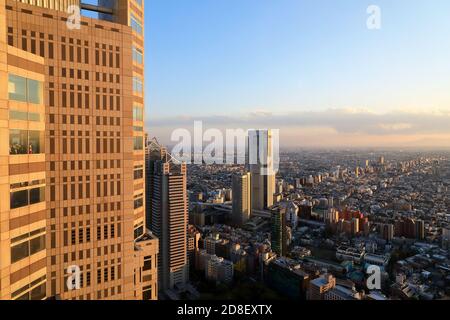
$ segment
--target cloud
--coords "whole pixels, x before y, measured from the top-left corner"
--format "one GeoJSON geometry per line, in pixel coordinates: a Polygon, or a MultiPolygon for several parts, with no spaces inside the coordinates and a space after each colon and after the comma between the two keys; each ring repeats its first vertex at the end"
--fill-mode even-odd
{"type": "Polygon", "coordinates": [[[218,115],[206,115],[201,117],[183,116],[179,117],[155,118],[148,120],[148,129],[155,134],[167,135],[170,131],[176,128],[192,128],[194,121],[202,121],[205,128],[232,129],[241,128],[245,129],[256,128],[265,128],[280,129],[281,137],[295,138],[296,134],[300,137],[308,137],[318,140],[319,145],[325,142],[320,142],[320,138],[328,138],[330,144],[335,144],[343,139],[356,141],[365,138],[369,144],[375,141],[382,143],[384,139],[387,145],[395,140],[400,146],[402,139],[404,144],[417,142],[423,144],[437,143],[446,145],[450,145],[450,141],[446,138],[450,135],[450,111],[445,110],[423,111],[416,110],[412,111],[399,110],[383,113],[379,113],[362,109],[327,109],[329,110],[280,113],[274,113],[263,111],[257,111],[244,114],[218,115]],[[397,139],[389,141],[393,136],[397,139]]]}

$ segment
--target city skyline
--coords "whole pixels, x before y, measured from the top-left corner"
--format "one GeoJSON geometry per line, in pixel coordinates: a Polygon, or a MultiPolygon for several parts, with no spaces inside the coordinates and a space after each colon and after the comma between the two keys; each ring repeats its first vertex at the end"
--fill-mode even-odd
{"type": "Polygon", "coordinates": [[[330,3],[324,0],[199,0],[187,2],[163,0],[0,0],[0,131],[0,301],[51,300],[144,300],[147,313],[184,316],[261,316],[279,312],[285,305],[308,300],[337,301],[400,301],[450,300],[450,139],[449,46],[444,40],[450,28],[444,12],[450,5],[439,0],[430,5],[380,0],[375,4],[360,0],[330,3]]]}
{"type": "Polygon", "coordinates": [[[445,15],[450,4],[445,1],[433,1],[433,5],[403,1],[377,1],[381,14],[381,30],[369,30],[365,24],[369,16],[366,10],[373,3],[366,1],[326,2],[312,3],[300,0],[262,1],[205,1],[180,3],[152,0],[147,3],[148,14],[146,87],[149,94],[146,105],[148,117],[146,123],[151,136],[157,136],[164,144],[170,144],[170,133],[178,127],[189,128],[195,120],[202,120],[205,126],[217,128],[280,128],[281,146],[298,146],[349,147],[353,146],[392,147],[450,147],[450,130],[445,124],[450,121],[450,95],[447,89],[450,78],[449,66],[446,62],[450,47],[445,39],[450,27],[445,15]]]}

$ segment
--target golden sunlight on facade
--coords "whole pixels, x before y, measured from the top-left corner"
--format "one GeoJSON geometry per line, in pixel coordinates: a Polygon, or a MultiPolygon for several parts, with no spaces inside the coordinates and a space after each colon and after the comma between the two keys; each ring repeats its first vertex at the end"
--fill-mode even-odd
{"type": "Polygon", "coordinates": [[[143,1],[119,1],[116,7],[88,7],[101,12],[98,19],[82,18],[80,29],[70,30],[67,26],[68,15],[64,12],[67,5],[80,3],[76,1],[65,1],[64,7],[56,6],[54,1],[24,1],[0,0],[0,249],[0,298],[18,300],[41,299],[69,299],[84,300],[107,299],[157,300],[157,268],[158,240],[145,229],[145,196],[144,175],[136,175],[136,171],[144,167],[144,138],[143,125],[144,93],[143,89],[144,67],[143,1]],[[79,267],[81,287],[68,287],[68,269],[73,266],[79,267]]]}

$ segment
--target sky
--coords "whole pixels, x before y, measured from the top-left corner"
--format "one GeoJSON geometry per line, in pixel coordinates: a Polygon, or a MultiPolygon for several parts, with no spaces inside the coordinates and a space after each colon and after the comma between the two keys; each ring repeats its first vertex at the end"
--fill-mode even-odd
{"type": "Polygon", "coordinates": [[[146,102],[147,132],[169,145],[171,132],[177,128],[192,128],[194,120],[202,120],[205,128],[231,129],[265,128],[280,129],[281,146],[401,147],[450,147],[450,1],[446,0],[313,0],[145,0],[146,64],[146,102]],[[381,11],[381,30],[369,30],[366,23],[369,16],[366,9],[371,5],[377,5],[381,11]]]}

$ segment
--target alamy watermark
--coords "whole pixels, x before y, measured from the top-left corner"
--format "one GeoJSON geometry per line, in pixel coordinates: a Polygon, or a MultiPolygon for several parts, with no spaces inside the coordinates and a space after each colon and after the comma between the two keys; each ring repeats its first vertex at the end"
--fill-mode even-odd
{"type": "Polygon", "coordinates": [[[67,268],[67,273],[68,277],[66,282],[67,288],[69,291],[82,289],[81,288],[81,268],[77,265],[72,265],[67,268]]]}
{"type": "Polygon", "coordinates": [[[366,285],[369,290],[381,290],[381,269],[379,266],[375,265],[369,265],[367,269],[366,274],[369,276],[366,282],[366,285]]]}
{"type": "Polygon", "coordinates": [[[203,131],[203,123],[195,120],[193,134],[187,128],[179,128],[173,131],[171,135],[171,141],[176,143],[171,152],[172,156],[178,160],[190,164],[227,164],[231,165],[236,164],[246,164],[250,166],[258,166],[261,175],[273,175],[279,170],[279,129],[253,129],[249,130],[239,129],[225,129],[225,137],[222,131],[216,128],[210,128],[203,131]]]}
{"type": "Polygon", "coordinates": [[[81,28],[81,10],[79,6],[77,5],[69,5],[67,9],[67,14],[68,12],[69,16],[67,20],[66,25],[69,30],[80,30],[81,28]]]}
{"type": "Polygon", "coordinates": [[[381,9],[379,6],[375,5],[369,5],[366,11],[369,16],[366,21],[366,25],[369,30],[380,30],[382,27],[381,22],[381,9]]]}

